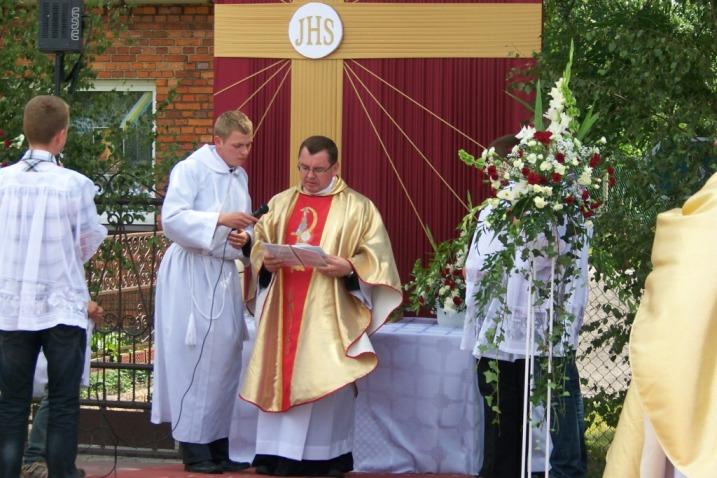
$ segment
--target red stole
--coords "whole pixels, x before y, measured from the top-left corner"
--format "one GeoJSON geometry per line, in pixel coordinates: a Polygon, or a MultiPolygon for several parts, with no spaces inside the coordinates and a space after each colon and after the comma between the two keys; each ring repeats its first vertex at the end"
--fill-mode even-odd
{"type": "MultiPolygon", "coordinates": [[[[283,306],[283,319],[282,341],[283,345],[282,382],[282,408],[287,410],[290,406],[290,395],[293,369],[301,327],[306,298],[313,274],[313,269],[284,268],[282,272],[284,297],[283,306]]],[[[313,196],[300,194],[290,215],[283,240],[285,244],[291,244],[304,243],[318,246],[320,244],[327,216],[331,206],[333,196],[313,196]]]]}

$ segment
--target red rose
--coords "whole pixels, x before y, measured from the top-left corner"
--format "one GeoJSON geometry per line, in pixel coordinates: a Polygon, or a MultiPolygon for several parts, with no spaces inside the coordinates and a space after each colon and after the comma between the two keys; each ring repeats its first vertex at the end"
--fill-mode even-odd
{"type": "Polygon", "coordinates": [[[582,194],[581,196],[583,201],[587,201],[590,197],[589,192],[587,190],[583,190],[582,194]]]}
{"type": "Polygon", "coordinates": [[[573,204],[575,202],[575,198],[571,195],[569,195],[564,198],[564,202],[569,205],[573,204]]]}
{"type": "Polygon", "coordinates": [[[453,299],[453,303],[458,306],[462,304],[462,298],[459,296],[454,296],[453,299]]]}
{"type": "Polygon", "coordinates": [[[585,219],[587,219],[593,216],[593,211],[588,209],[584,209],[583,208],[582,213],[585,219]]]}
{"type": "Polygon", "coordinates": [[[528,174],[527,180],[530,185],[540,184],[542,179],[539,174],[536,173],[532,171],[528,174]]]}
{"type": "Polygon", "coordinates": [[[615,186],[616,182],[616,180],[615,176],[610,176],[608,180],[608,184],[610,188],[611,187],[615,186]]]}
{"type": "Polygon", "coordinates": [[[528,167],[523,167],[521,170],[522,175],[527,178],[529,175],[531,171],[528,167]]]}
{"type": "Polygon", "coordinates": [[[601,202],[599,201],[593,201],[595,202],[591,203],[590,208],[593,209],[593,210],[598,208],[601,204],[601,202]]]}
{"type": "Polygon", "coordinates": [[[615,171],[613,167],[612,166],[608,166],[607,169],[608,174],[610,175],[614,175],[615,171]]]}
{"type": "Polygon", "coordinates": [[[552,136],[552,132],[548,131],[537,131],[533,134],[533,138],[546,146],[548,146],[549,145],[551,136],[552,136]]]}
{"type": "Polygon", "coordinates": [[[589,166],[592,168],[594,168],[599,165],[601,158],[599,154],[597,153],[596,153],[590,158],[589,162],[589,166]]]}
{"type": "Polygon", "coordinates": [[[453,280],[449,279],[448,278],[445,282],[445,286],[446,285],[451,288],[453,288],[455,286],[455,282],[453,280]]]}
{"type": "Polygon", "coordinates": [[[556,161],[562,164],[563,162],[564,164],[565,156],[563,153],[559,152],[558,152],[555,155],[555,157],[556,161]]]}
{"type": "Polygon", "coordinates": [[[5,131],[2,129],[0,129],[0,138],[5,136],[5,131]]]}
{"type": "Polygon", "coordinates": [[[558,174],[560,173],[553,172],[551,175],[551,178],[552,182],[556,183],[560,183],[560,182],[562,179],[562,175],[558,174]]]}
{"type": "Polygon", "coordinates": [[[494,165],[490,165],[487,169],[488,176],[493,180],[496,180],[498,177],[497,173],[497,169],[494,165]]]}
{"type": "Polygon", "coordinates": [[[11,141],[9,139],[5,139],[3,143],[6,149],[9,149],[11,146],[11,141]]]}

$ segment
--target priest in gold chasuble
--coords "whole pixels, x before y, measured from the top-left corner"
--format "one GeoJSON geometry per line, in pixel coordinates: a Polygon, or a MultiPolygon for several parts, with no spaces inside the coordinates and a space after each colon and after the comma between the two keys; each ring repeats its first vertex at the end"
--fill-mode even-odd
{"type": "Polygon", "coordinates": [[[700,191],[687,200],[682,208],[659,214],[652,254],[653,270],[646,280],[644,293],[632,329],[629,347],[632,379],[615,436],[608,453],[604,478],[677,477],[702,478],[717,477],[717,327],[717,254],[714,247],[717,242],[717,173],[700,191]]]}
{"type": "Polygon", "coordinates": [[[352,457],[355,381],[371,372],[378,364],[369,337],[401,302],[400,282],[389,239],[378,210],[369,199],[353,190],[338,176],[337,147],[330,138],[313,136],[304,141],[299,149],[300,185],[278,194],[269,202],[269,212],[257,223],[251,259],[254,281],[250,295],[256,298],[257,337],[240,396],[260,408],[257,433],[255,465],[258,473],[283,475],[340,474],[352,470],[352,457]],[[315,267],[288,266],[261,246],[265,244],[307,244],[321,247],[327,253],[326,266],[315,267]]]}

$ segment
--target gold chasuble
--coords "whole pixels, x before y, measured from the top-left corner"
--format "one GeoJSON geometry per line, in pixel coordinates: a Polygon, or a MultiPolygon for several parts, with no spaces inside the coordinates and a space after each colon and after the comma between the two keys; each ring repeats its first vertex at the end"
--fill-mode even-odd
{"type": "Polygon", "coordinates": [[[660,448],[675,467],[688,478],[717,478],[717,250],[717,175],[713,175],[702,189],[685,202],[682,208],[659,214],[652,254],[653,269],[646,281],[645,290],[631,333],[629,350],[633,377],[614,440],[608,453],[604,478],[658,477],[659,467],[653,467],[651,457],[660,454],[660,448]],[[646,420],[654,431],[655,442],[652,433],[645,433],[646,420]]]}
{"type": "MultiPolygon", "coordinates": [[[[378,211],[370,200],[349,188],[343,180],[337,177],[331,192],[324,196],[303,194],[297,186],[272,197],[268,211],[255,226],[255,234],[251,257],[254,279],[258,277],[263,261],[263,243],[288,244],[304,243],[321,246],[327,254],[343,257],[350,261],[361,282],[372,287],[370,308],[347,290],[343,278],[332,278],[312,269],[283,268],[275,274],[263,300],[260,293],[261,310],[254,311],[258,317],[257,334],[254,350],[246,371],[241,397],[268,412],[283,412],[294,406],[318,400],[368,374],[377,366],[377,358],[367,337],[384,323],[388,316],[401,302],[400,282],[388,236],[378,211]]],[[[249,296],[253,297],[257,282],[253,279],[249,296]]]]}

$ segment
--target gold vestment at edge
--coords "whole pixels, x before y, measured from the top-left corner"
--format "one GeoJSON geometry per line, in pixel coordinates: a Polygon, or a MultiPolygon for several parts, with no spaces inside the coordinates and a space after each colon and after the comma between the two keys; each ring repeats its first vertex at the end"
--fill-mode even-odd
{"type": "Polygon", "coordinates": [[[660,448],[675,467],[689,478],[717,478],[717,174],[712,176],[702,189],[686,201],[682,208],[659,214],[652,255],[653,269],[646,281],[645,290],[632,330],[629,349],[633,377],[614,440],[608,453],[604,478],[638,478],[643,461],[643,474],[650,474],[645,468],[645,462],[650,460],[650,447],[644,447],[646,436],[644,418],[648,419],[660,448]]]}

